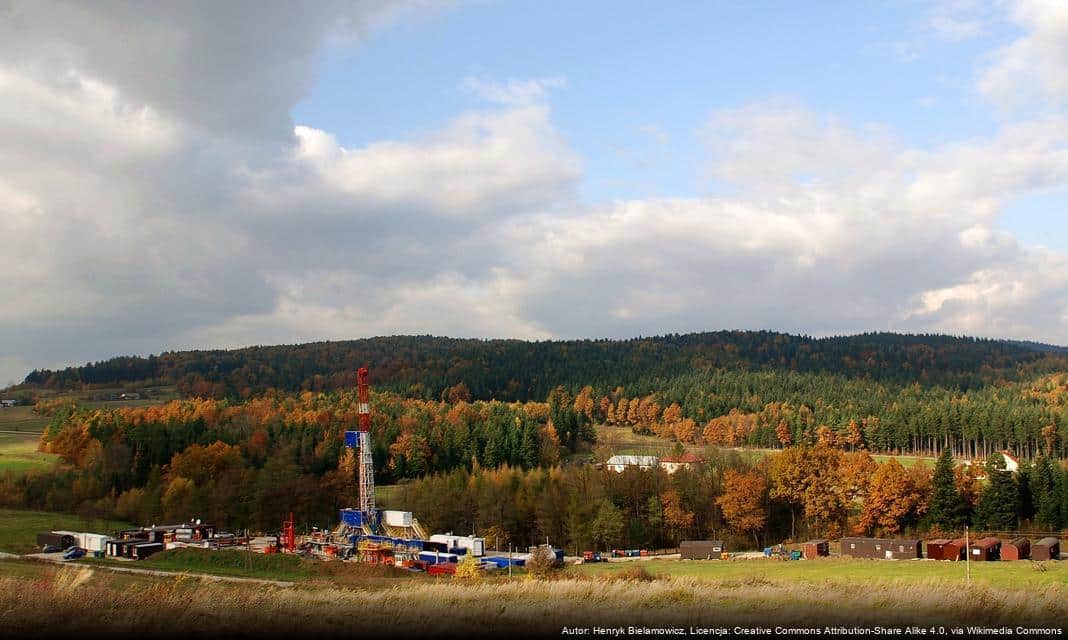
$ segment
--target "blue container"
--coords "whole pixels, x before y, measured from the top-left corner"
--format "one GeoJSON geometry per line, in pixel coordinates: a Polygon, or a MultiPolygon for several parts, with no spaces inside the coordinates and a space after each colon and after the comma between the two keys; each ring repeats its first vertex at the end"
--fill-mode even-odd
{"type": "Polygon", "coordinates": [[[358,448],[358,431],[346,431],[344,435],[345,441],[345,446],[349,448],[358,448]]]}
{"type": "Polygon", "coordinates": [[[341,509],[339,518],[342,523],[348,526],[357,527],[361,527],[365,524],[372,526],[377,526],[378,516],[377,512],[367,513],[362,512],[356,509],[341,509]]]}

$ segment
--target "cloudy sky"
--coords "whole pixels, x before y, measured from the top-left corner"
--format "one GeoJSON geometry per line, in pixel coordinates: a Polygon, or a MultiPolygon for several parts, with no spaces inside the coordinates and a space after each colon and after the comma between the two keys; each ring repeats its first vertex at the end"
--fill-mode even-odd
{"type": "Polygon", "coordinates": [[[1068,343],[1068,4],[1059,0],[693,3],[496,1],[452,2],[69,2],[0,0],[0,386],[33,369],[178,348],[239,346],[408,333],[487,337],[618,337],[727,328],[770,329],[821,335],[871,330],[932,331],[1068,343]]]}

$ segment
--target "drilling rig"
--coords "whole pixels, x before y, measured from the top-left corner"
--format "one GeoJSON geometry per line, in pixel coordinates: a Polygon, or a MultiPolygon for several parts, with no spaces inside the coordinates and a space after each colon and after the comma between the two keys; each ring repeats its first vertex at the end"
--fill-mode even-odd
{"type": "Polygon", "coordinates": [[[356,508],[344,510],[342,514],[342,524],[369,534],[375,534],[379,517],[375,507],[373,454],[370,445],[370,400],[367,367],[360,367],[357,372],[357,410],[358,420],[357,431],[345,431],[345,446],[355,450],[356,458],[355,471],[357,475],[358,501],[356,508]]]}

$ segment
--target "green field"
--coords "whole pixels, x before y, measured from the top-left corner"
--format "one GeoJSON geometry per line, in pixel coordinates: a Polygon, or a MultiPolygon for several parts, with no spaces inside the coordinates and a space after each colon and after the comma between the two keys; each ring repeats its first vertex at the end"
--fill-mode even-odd
{"type": "Polygon", "coordinates": [[[59,458],[57,455],[38,452],[37,447],[40,434],[31,432],[23,433],[0,433],[0,472],[8,471],[17,473],[21,473],[31,470],[48,468],[54,465],[59,458]]]}
{"type": "Polygon", "coordinates": [[[0,431],[42,432],[49,422],[49,418],[37,415],[30,406],[15,406],[17,407],[0,408],[0,431]]]}
{"type": "Polygon", "coordinates": [[[162,551],[140,562],[132,563],[110,559],[82,559],[80,563],[93,565],[130,567],[141,569],[209,574],[214,575],[289,581],[308,578],[314,576],[313,563],[294,555],[253,553],[233,550],[211,550],[190,548],[162,551]]]}
{"type": "MultiPolygon", "coordinates": [[[[396,637],[541,635],[559,637],[563,626],[732,627],[917,625],[922,628],[944,625],[1059,627],[1068,619],[1068,589],[1063,581],[1024,586],[1016,581],[996,584],[881,574],[877,577],[861,563],[810,562],[810,569],[839,569],[820,581],[798,580],[789,566],[762,575],[762,564],[724,562],[744,567],[721,577],[688,575],[651,577],[623,567],[611,574],[591,575],[573,572],[553,579],[505,578],[470,581],[446,578],[333,581],[301,581],[287,588],[254,583],[223,583],[188,577],[123,574],[79,562],[60,565],[0,559],[0,614],[5,632],[16,634],[113,635],[208,633],[212,635],[390,635],[396,637]]],[[[323,561],[320,567],[359,567],[323,561]]],[[[888,570],[897,563],[870,563],[888,570]]],[[[150,566],[148,561],[126,566],[150,566]]]]}
{"type": "Polygon", "coordinates": [[[110,533],[114,531],[131,527],[130,523],[101,519],[88,519],[74,515],[46,512],[0,509],[0,551],[15,553],[25,553],[37,551],[36,536],[39,532],[55,530],[88,531],[103,533],[110,533]]]}
{"type": "MultiPolygon", "coordinates": [[[[722,581],[784,580],[794,583],[830,584],[863,583],[890,581],[901,583],[925,583],[966,584],[968,567],[966,563],[919,560],[905,561],[866,560],[842,558],[823,558],[815,560],[788,561],[764,559],[716,561],[703,560],[699,561],[660,560],[585,564],[569,567],[568,571],[577,575],[596,576],[609,576],[641,568],[656,576],[722,581]]],[[[1041,587],[1068,584],[1068,561],[1042,563],[1043,572],[1028,561],[1016,562],[970,562],[972,584],[980,585],[1024,587],[1041,587]]]]}
{"type": "MultiPolygon", "coordinates": [[[[650,435],[635,434],[630,427],[617,427],[600,425],[595,428],[597,435],[597,446],[603,447],[614,455],[649,455],[662,456],[670,454],[675,445],[674,441],[650,435]]],[[[933,457],[901,455],[897,456],[881,455],[872,456],[878,463],[883,463],[894,457],[903,465],[907,467],[920,463],[933,468],[937,458],[933,457]]],[[[732,451],[751,461],[756,461],[778,451],[774,449],[736,447],[730,448],[724,447],[718,451],[732,451]]],[[[690,444],[683,447],[688,451],[701,455],[708,450],[707,446],[690,444]]]]}

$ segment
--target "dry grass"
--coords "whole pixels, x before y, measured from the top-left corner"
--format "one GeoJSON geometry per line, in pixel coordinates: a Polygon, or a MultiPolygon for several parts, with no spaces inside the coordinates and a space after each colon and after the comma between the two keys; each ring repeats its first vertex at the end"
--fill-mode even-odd
{"type": "Polygon", "coordinates": [[[209,629],[212,634],[281,635],[316,632],[339,636],[388,630],[391,636],[455,634],[476,635],[522,633],[558,635],[563,625],[728,626],[736,624],[769,626],[870,625],[942,625],[957,624],[1060,626],[1068,617],[1068,587],[1060,585],[1040,589],[1004,589],[987,586],[964,587],[935,580],[905,584],[891,580],[828,585],[824,588],[767,579],[713,581],[685,578],[494,580],[467,584],[446,579],[398,581],[390,587],[280,589],[262,586],[213,584],[193,579],[158,578],[118,588],[105,573],[67,567],[45,567],[34,577],[8,574],[0,564],[0,627],[18,634],[44,630],[57,634],[88,633],[137,633],[160,634],[209,629]]]}

